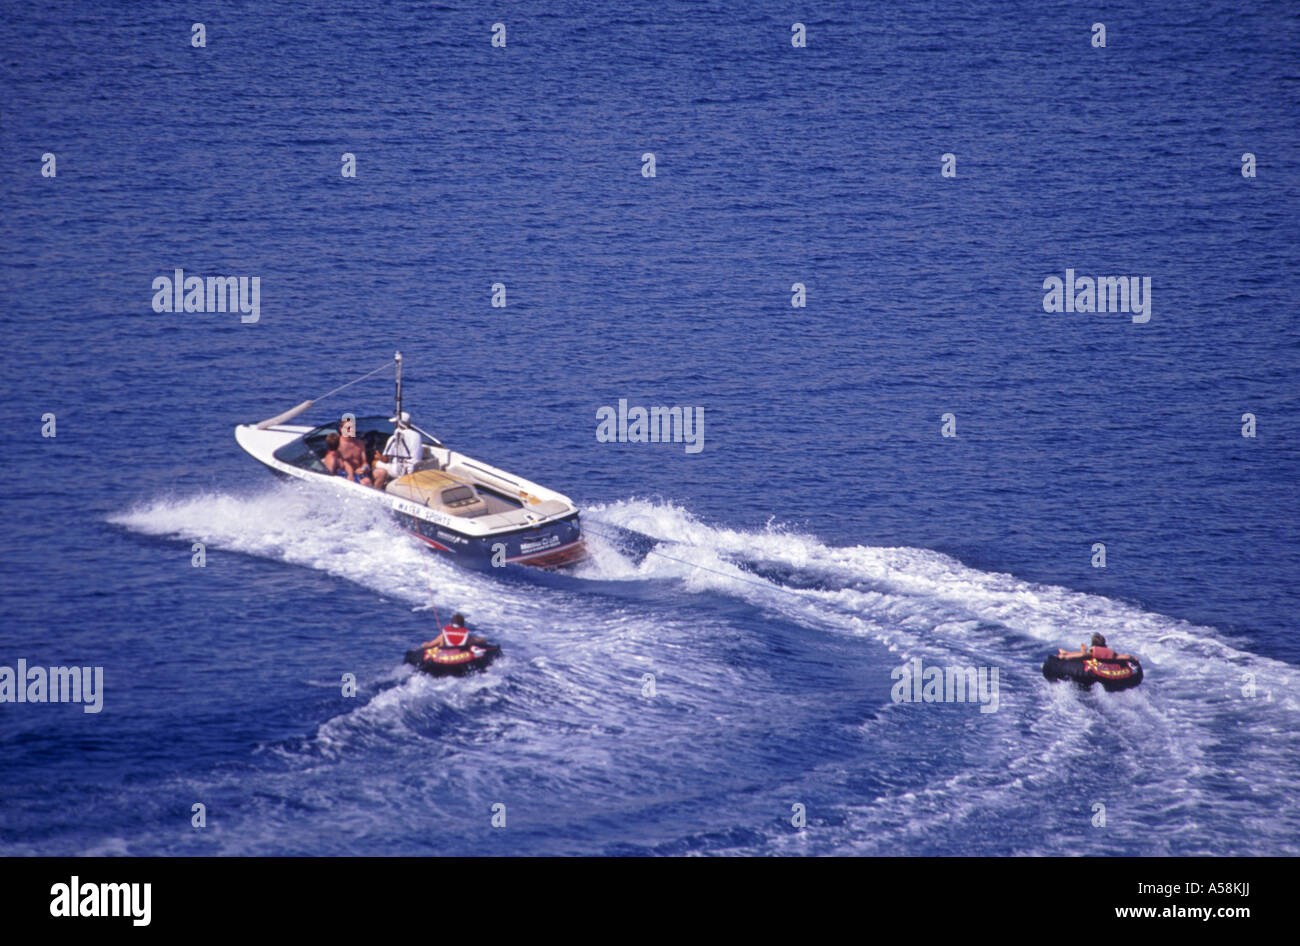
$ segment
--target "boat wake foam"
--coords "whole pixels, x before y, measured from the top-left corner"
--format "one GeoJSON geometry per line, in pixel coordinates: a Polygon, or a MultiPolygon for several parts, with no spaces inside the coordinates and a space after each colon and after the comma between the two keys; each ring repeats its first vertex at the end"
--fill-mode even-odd
{"type": "MultiPolygon", "coordinates": [[[[827,545],[811,534],[773,525],[752,531],[709,525],[672,503],[631,500],[588,508],[590,559],[563,582],[532,584],[459,569],[429,555],[374,508],[337,508],[324,516],[299,484],[279,484],[262,493],[165,499],[126,512],[113,520],[129,530],[325,571],[416,607],[428,606],[430,588],[480,623],[504,630],[509,655],[478,679],[434,680],[396,665],[356,708],[319,723],[305,743],[270,748],[291,773],[338,765],[373,784],[377,757],[396,767],[391,784],[377,789],[393,807],[412,806],[409,786],[433,759],[464,763],[427,778],[425,805],[436,810],[442,795],[503,793],[512,778],[555,793],[558,808],[588,806],[592,784],[635,821],[645,772],[689,795],[700,768],[729,753],[758,751],[751,730],[813,733],[848,702],[858,714],[861,765],[840,756],[806,763],[788,782],[764,789],[784,798],[838,798],[839,825],[803,835],[774,826],[736,852],[881,853],[961,852],[988,853],[990,819],[1005,818],[1003,831],[1068,815],[1038,810],[1042,797],[1073,798],[1076,782],[1104,751],[1131,820],[1168,825],[1170,806],[1187,806],[1191,827],[1151,833],[1142,852],[1297,852],[1295,819],[1249,799],[1287,799],[1299,791],[1292,760],[1300,754],[1300,671],[1251,652],[1222,633],[1106,598],[971,568],[948,556],[925,549],[827,545]],[[889,669],[917,656],[929,664],[988,665],[1002,670],[1001,709],[990,715],[935,712],[854,696],[809,668],[797,690],[759,658],[773,635],[799,641],[820,660],[833,661],[850,642],[867,676],[848,685],[887,694],[889,669]],[[1085,640],[1094,630],[1143,660],[1148,680],[1137,690],[1113,694],[1051,686],[1039,673],[1042,651],[1085,640]],[[1217,829],[1195,827],[1228,805],[1252,833],[1233,843],[1217,829]],[[963,758],[917,773],[917,746],[963,758]],[[651,709],[637,690],[644,672],[658,672],[660,692],[651,709]],[[665,736],[681,747],[670,765],[661,754],[665,736]],[[1230,731],[1233,757],[1226,765],[1221,746],[1230,731]],[[1243,697],[1247,674],[1258,696],[1243,697]]],[[[722,777],[705,803],[743,820],[756,797],[747,778],[732,786],[722,777]]],[[[1027,853],[1078,853],[1045,837],[1022,848],[1027,853]]],[[[1090,853],[1130,853],[1098,832],[1090,853]]],[[[742,754],[721,771],[747,772],[754,760],[742,754]]],[[[641,827],[649,849],[653,823],[641,827]]]]}
{"type": "MultiPolygon", "coordinates": [[[[670,584],[674,591],[736,598],[812,628],[870,636],[907,659],[920,650],[961,655],[1022,645],[1026,656],[1063,644],[1071,646],[1099,631],[1124,651],[1138,653],[1151,673],[1148,687],[1173,686],[1229,699],[1252,676],[1255,688],[1279,709],[1300,712],[1300,673],[1287,664],[1249,653],[1216,631],[1107,598],[971,568],[944,554],[924,549],[826,545],[814,536],[773,525],[761,530],[740,530],[706,524],[672,503],[632,500],[588,508],[590,557],[574,574],[589,581],[670,584]],[[641,536],[643,548],[628,550],[628,535],[641,536]]],[[[429,607],[431,583],[440,600],[463,602],[484,623],[546,624],[529,612],[548,603],[576,612],[567,619],[592,617],[572,593],[582,582],[568,582],[560,590],[507,584],[430,557],[371,504],[334,502],[322,509],[309,484],[290,483],[249,495],[215,494],[159,500],[122,513],[109,521],[138,533],[181,540],[319,570],[421,608],[429,607]]]]}

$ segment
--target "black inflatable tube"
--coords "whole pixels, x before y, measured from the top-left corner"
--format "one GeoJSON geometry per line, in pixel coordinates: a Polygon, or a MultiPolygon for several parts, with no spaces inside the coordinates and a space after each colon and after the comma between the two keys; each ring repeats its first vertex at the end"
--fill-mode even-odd
{"type": "Polygon", "coordinates": [[[422,648],[406,651],[405,662],[414,665],[418,669],[433,676],[460,676],[485,669],[500,653],[500,646],[492,644],[474,645],[474,649],[483,652],[477,656],[466,658],[470,653],[470,648],[431,648],[427,650],[422,648]],[[455,662],[448,662],[427,658],[429,653],[434,653],[455,658],[455,662]]]}
{"type": "Polygon", "coordinates": [[[1108,664],[1126,666],[1131,672],[1129,676],[1117,679],[1109,679],[1095,675],[1087,669],[1085,660],[1081,658],[1061,658],[1055,655],[1049,655],[1042,668],[1043,676],[1051,681],[1071,680],[1080,686],[1089,688],[1095,683],[1099,683],[1109,692],[1128,689],[1138,686],[1143,680],[1143,671],[1139,662],[1135,659],[1127,661],[1104,661],[1108,664]]]}

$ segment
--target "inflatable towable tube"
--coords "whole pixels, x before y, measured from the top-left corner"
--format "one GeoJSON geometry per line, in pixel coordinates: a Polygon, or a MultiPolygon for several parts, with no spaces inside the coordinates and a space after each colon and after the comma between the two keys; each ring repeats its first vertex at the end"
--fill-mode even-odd
{"type": "Polygon", "coordinates": [[[1086,689],[1099,682],[1108,692],[1136,687],[1143,681],[1143,669],[1136,659],[1118,661],[1102,660],[1094,658],[1063,658],[1052,655],[1047,657],[1042,669],[1043,675],[1049,680],[1056,681],[1070,679],[1086,689]]]}
{"type": "Polygon", "coordinates": [[[436,676],[458,676],[484,669],[500,654],[500,646],[492,644],[473,644],[465,647],[437,647],[419,648],[405,652],[405,662],[413,665],[423,672],[436,676]]]}

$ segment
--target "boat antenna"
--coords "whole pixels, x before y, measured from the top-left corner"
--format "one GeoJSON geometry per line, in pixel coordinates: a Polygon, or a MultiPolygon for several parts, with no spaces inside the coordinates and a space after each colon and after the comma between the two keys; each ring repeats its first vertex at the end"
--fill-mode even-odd
{"type": "Polygon", "coordinates": [[[402,412],[402,355],[400,351],[396,351],[394,356],[396,368],[395,373],[396,377],[395,388],[395,409],[394,416],[397,420],[397,423],[400,427],[402,412]]]}

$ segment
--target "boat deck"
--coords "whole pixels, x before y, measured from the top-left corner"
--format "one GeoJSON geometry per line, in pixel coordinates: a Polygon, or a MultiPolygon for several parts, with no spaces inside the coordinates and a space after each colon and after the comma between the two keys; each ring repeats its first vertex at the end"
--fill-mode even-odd
{"type": "Polygon", "coordinates": [[[515,512],[524,507],[522,503],[504,497],[476,478],[458,469],[454,472],[434,469],[422,469],[404,476],[386,486],[386,492],[462,517],[473,517],[515,512]]]}

